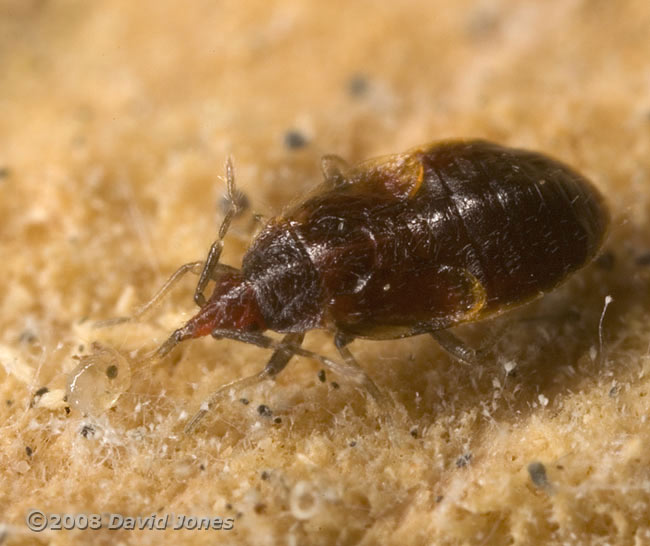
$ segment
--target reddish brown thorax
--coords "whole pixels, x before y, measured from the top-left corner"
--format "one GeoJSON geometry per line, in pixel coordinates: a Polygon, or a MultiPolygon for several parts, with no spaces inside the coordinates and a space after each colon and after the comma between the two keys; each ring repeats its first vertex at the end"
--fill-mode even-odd
{"type": "Polygon", "coordinates": [[[243,332],[262,331],[266,329],[263,318],[261,314],[250,282],[246,281],[240,273],[235,271],[229,271],[222,274],[216,282],[214,291],[206,303],[195,316],[190,319],[179,331],[179,341],[191,338],[196,338],[208,335],[215,329],[224,329],[243,332]]]}

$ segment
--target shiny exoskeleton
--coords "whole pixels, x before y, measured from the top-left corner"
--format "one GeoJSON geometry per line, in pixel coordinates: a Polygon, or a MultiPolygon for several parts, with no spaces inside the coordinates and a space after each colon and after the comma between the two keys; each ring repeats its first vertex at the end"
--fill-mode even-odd
{"type": "MultiPolygon", "coordinates": [[[[240,271],[218,263],[224,237],[234,210],[229,211],[202,271],[195,298],[202,309],[170,338],[157,353],[163,355],[181,340],[212,334],[216,337],[228,337],[276,349],[263,373],[241,381],[245,384],[278,374],[294,354],[312,356],[339,372],[353,376],[377,394],[375,386],[358,367],[346,346],[353,338],[388,339],[430,333],[459,359],[471,360],[472,352],[443,330],[464,322],[480,320],[533,299],[552,289],[593,258],[601,246],[610,218],[601,194],[586,179],[565,164],[536,152],[508,148],[482,140],[444,141],[350,166],[333,155],[323,159],[324,183],[298,203],[268,223],[246,252],[240,271]],[[299,347],[306,330],[324,327],[332,332],[346,364],[338,364],[299,347]],[[265,329],[287,334],[280,343],[264,335],[265,329]],[[202,294],[209,280],[215,280],[215,287],[207,302],[202,294]]],[[[229,162],[229,193],[234,196],[234,180],[229,162]]],[[[189,426],[194,427],[203,410],[189,426]]]]}

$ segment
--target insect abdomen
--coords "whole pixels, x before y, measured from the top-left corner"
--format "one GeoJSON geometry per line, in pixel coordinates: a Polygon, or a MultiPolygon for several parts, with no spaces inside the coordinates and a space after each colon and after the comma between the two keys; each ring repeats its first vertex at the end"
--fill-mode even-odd
{"type": "MultiPolygon", "coordinates": [[[[294,211],[293,228],[320,276],[325,316],[340,329],[357,336],[386,337],[408,335],[423,328],[440,329],[484,317],[533,298],[557,285],[571,272],[588,262],[600,247],[609,218],[598,192],[582,177],[563,164],[536,153],[502,147],[484,141],[447,142],[387,158],[386,165],[393,165],[404,157],[420,160],[422,181],[418,185],[405,180],[403,186],[418,188],[413,196],[387,194],[385,176],[378,191],[376,179],[357,170],[355,183],[317,195],[294,211]]],[[[389,185],[399,189],[401,180],[397,179],[389,185]]],[[[373,165],[374,172],[381,171],[381,163],[373,165]]]]}
{"type": "Polygon", "coordinates": [[[438,223],[433,230],[438,236],[445,260],[467,268],[485,287],[487,300],[484,312],[527,300],[554,287],[570,273],[588,262],[596,253],[602,242],[610,217],[597,190],[584,178],[562,163],[537,153],[505,148],[482,140],[432,148],[429,154],[423,154],[426,181],[418,198],[422,201],[435,202],[432,213],[437,215],[441,196],[445,201],[449,211],[447,222],[438,223]]]}
{"type": "Polygon", "coordinates": [[[292,209],[286,216],[267,227],[244,258],[243,273],[256,287],[260,307],[269,328],[281,331],[299,331],[316,327],[332,327],[356,337],[396,337],[443,328],[484,317],[527,301],[559,284],[568,274],[588,262],[600,248],[609,218],[599,193],[584,178],[560,162],[536,153],[506,148],[483,141],[446,142],[354,166],[348,182],[324,189],[292,209]]]}

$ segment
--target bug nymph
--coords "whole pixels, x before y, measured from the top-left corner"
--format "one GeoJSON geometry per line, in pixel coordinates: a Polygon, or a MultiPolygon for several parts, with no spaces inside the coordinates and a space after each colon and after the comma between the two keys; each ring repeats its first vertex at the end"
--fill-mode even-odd
{"type": "Polygon", "coordinates": [[[181,341],[210,334],[275,349],[266,366],[260,373],[218,390],[186,428],[190,431],[226,390],[255,383],[278,374],[295,354],[310,357],[363,385],[378,399],[381,394],[355,361],[346,345],[355,338],[392,339],[428,333],[457,359],[473,362],[477,355],[446,330],[452,326],[487,318],[532,300],[557,286],[571,273],[588,263],[600,249],[609,221],[609,212],[599,192],[582,176],[559,161],[535,152],[509,148],[481,140],[458,140],[432,144],[350,166],[334,155],[323,158],[324,181],[317,189],[279,216],[270,220],[245,253],[240,270],[219,263],[223,239],[237,210],[232,164],[227,162],[228,193],[232,202],[206,261],[183,265],[152,301],[156,301],[186,271],[202,272],[194,295],[200,310],[159,348],[155,355],[162,357],[181,341]],[[344,363],[335,362],[300,347],[306,331],[317,328],[330,330],[344,363]],[[263,334],[266,329],[285,334],[280,342],[263,334]],[[207,301],[203,292],[212,280],[215,286],[207,301]]]}

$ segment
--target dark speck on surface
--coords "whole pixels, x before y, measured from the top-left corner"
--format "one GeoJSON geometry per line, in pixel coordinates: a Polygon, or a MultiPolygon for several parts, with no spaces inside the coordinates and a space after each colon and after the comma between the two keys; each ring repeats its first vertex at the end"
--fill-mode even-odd
{"type": "Polygon", "coordinates": [[[95,435],[95,428],[91,425],[84,425],[80,431],[80,434],[85,438],[87,438],[95,435]]]}
{"type": "Polygon", "coordinates": [[[368,90],[369,86],[368,80],[365,76],[360,74],[356,74],[351,77],[348,81],[347,85],[347,89],[349,94],[354,97],[360,97],[366,94],[368,90]]]}
{"type": "Polygon", "coordinates": [[[285,133],[284,140],[285,146],[290,149],[298,149],[303,147],[307,145],[308,141],[306,137],[300,132],[296,130],[290,130],[285,133]]]}
{"type": "Polygon", "coordinates": [[[30,403],[30,407],[34,407],[38,402],[42,396],[49,392],[49,389],[46,387],[41,387],[35,392],[33,397],[30,403]]]}
{"type": "Polygon", "coordinates": [[[472,454],[470,453],[465,453],[456,459],[456,466],[457,468],[461,468],[466,466],[471,462],[472,458],[472,454]]]}
{"type": "Polygon", "coordinates": [[[20,335],[19,340],[22,342],[31,343],[35,342],[38,339],[35,333],[29,330],[24,330],[20,335]]]}
{"type": "Polygon", "coordinates": [[[546,472],[545,466],[540,462],[536,462],[529,463],[528,468],[528,472],[530,476],[532,482],[538,487],[547,487],[549,483],[546,472]]]}

